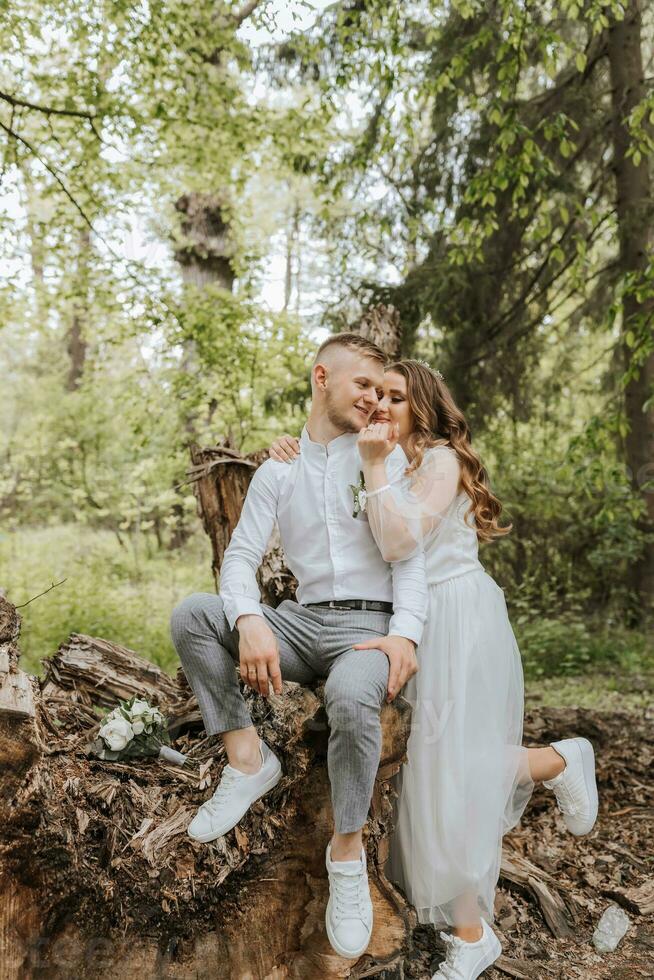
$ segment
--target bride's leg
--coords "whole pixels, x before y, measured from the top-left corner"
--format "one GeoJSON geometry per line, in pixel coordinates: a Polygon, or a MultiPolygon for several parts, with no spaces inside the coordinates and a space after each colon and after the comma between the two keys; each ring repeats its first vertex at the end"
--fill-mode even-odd
{"type": "Polygon", "coordinates": [[[552,746],[540,748],[530,748],[526,750],[529,772],[531,779],[535,782],[553,779],[565,769],[566,763],[564,759],[552,746]]]}
{"type": "Polygon", "coordinates": [[[453,926],[452,930],[455,936],[466,942],[476,942],[480,940],[483,934],[477,899],[477,896],[472,893],[466,893],[457,899],[455,905],[455,916],[457,924],[453,926]]]}
{"type": "Polygon", "coordinates": [[[573,835],[582,836],[591,832],[597,818],[598,802],[594,752],[592,744],[585,737],[574,737],[553,742],[550,747],[524,750],[532,781],[543,781],[545,786],[553,791],[567,828],[573,835]]]}

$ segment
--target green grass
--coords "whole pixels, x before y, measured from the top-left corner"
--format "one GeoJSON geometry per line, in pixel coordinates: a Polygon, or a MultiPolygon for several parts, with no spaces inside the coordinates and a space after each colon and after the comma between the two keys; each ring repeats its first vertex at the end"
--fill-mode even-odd
{"type": "Polygon", "coordinates": [[[602,671],[575,676],[554,677],[526,680],[525,689],[525,704],[527,709],[541,706],[558,707],[578,707],[590,710],[609,711],[651,711],[652,697],[652,675],[643,675],[638,673],[631,675],[620,672],[606,672],[602,671]]]}
{"type": "Polygon", "coordinates": [[[10,601],[18,606],[62,579],[66,582],[20,609],[23,620],[20,643],[22,667],[30,673],[42,673],[40,659],[53,652],[73,632],[96,635],[127,646],[172,673],[179,662],[169,637],[168,624],[171,611],[178,601],[194,591],[214,591],[209,540],[200,531],[179,551],[148,551],[148,543],[144,537],[122,549],[113,533],[92,530],[82,526],[59,526],[0,533],[0,584],[10,601]]]}
{"type": "Polygon", "coordinates": [[[527,619],[524,615],[514,620],[514,629],[523,660],[525,675],[528,681],[536,681],[540,678],[581,676],[601,674],[614,677],[651,675],[654,670],[653,643],[646,630],[628,629],[611,613],[590,615],[580,611],[561,613],[557,618],[534,614],[527,619]]]}

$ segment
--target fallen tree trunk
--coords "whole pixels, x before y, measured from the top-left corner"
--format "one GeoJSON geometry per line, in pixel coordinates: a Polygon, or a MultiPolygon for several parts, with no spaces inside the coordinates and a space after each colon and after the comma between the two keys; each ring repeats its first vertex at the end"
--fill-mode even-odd
{"type": "MultiPolygon", "coordinates": [[[[326,769],[327,725],[320,682],[312,688],[286,683],[282,695],[265,700],[248,689],[245,693],[259,732],[282,759],[284,778],[264,801],[259,801],[233,831],[208,846],[192,842],[184,831],[196,808],[213,790],[225,760],[220,739],[205,736],[195,701],[182,677],[175,681],[132,652],[103,640],[75,635],[44,663],[45,677],[34,693],[34,716],[5,718],[0,748],[0,766],[19,765],[21,778],[3,785],[0,891],[5,952],[0,977],[112,978],[120,968],[145,976],[206,977],[240,980],[247,978],[364,977],[381,973],[405,956],[415,918],[402,896],[382,874],[392,813],[391,779],[404,757],[411,708],[404,701],[383,707],[383,750],[367,831],[367,848],[376,927],[368,950],[357,963],[337,957],[323,931],[327,891],[324,850],[332,831],[330,793],[326,769]],[[98,731],[100,711],[136,689],[165,710],[178,748],[190,757],[184,769],[149,760],[126,763],[99,761],[87,749],[98,731]]],[[[0,599],[0,609],[10,621],[13,607],[0,599]]]]}

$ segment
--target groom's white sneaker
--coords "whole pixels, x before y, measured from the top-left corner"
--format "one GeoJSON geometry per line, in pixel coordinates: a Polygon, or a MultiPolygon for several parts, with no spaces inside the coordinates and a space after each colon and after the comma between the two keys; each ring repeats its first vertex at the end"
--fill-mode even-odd
{"type": "Polygon", "coordinates": [[[202,805],[188,827],[187,832],[191,839],[205,843],[209,842],[225,834],[237,824],[253,803],[276,785],[282,777],[281,765],[279,760],[265,742],[260,739],[260,749],[262,764],[259,770],[253,774],[248,774],[232,767],[229,763],[225,765],[218,785],[212,797],[202,805]]]}
{"type": "Polygon", "coordinates": [[[326,865],[328,873],[330,895],[325,915],[326,929],[331,946],[339,955],[349,958],[357,958],[365,952],[370,940],[373,921],[373,910],[369,889],[365,851],[362,847],[360,860],[342,861],[331,861],[331,842],[326,848],[326,865]]]}
{"type": "Polygon", "coordinates": [[[550,744],[566,760],[566,767],[562,772],[551,780],[544,781],[542,785],[553,790],[560,810],[567,828],[574,835],[580,836],[590,833],[596,820],[598,811],[598,796],[596,783],[594,751],[591,743],[586,738],[578,737],[554,742],[550,744]]]}
{"type": "Polygon", "coordinates": [[[482,936],[480,940],[472,943],[464,941],[453,935],[443,932],[439,934],[446,944],[446,957],[436,973],[432,975],[432,980],[475,980],[501,955],[501,945],[497,937],[488,924],[482,919],[482,936]]]}

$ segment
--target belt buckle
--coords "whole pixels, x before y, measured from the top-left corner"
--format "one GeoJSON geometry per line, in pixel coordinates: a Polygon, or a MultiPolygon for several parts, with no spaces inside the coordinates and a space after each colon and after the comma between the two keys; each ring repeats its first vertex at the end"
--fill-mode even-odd
{"type": "Polygon", "coordinates": [[[329,600],[329,608],[343,610],[350,610],[351,607],[344,605],[339,605],[338,600],[329,600]]]}

